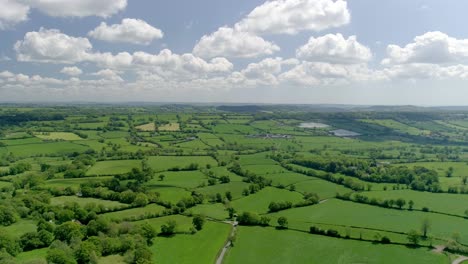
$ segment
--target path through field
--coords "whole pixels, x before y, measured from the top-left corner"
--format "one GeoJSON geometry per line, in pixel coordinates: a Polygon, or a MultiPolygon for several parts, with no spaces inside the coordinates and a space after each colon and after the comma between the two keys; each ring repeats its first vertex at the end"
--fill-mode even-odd
{"type": "Polygon", "coordinates": [[[468,260],[468,257],[464,256],[460,256],[451,263],[453,264],[460,264],[466,260],[468,260]]]}
{"type": "MultiPolygon", "coordinates": [[[[227,251],[231,246],[231,241],[229,238],[222,250],[216,261],[216,264],[222,264],[224,259],[224,257],[227,251]]],[[[238,222],[236,221],[227,221],[224,223],[228,223],[232,225],[233,227],[231,232],[230,237],[234,236],[235,233],[237,228],[238,222]]]]}

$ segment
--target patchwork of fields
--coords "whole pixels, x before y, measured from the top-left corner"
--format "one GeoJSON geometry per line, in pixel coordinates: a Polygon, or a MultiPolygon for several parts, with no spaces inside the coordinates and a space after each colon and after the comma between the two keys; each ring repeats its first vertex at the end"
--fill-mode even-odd
{"type": "MultiPolygon", "coordinates": [[[[227,112],[211,107],[176,108],[169,110],[163,107],[90,107],[77,111],[73,108],[39,108],[40,117],[0,124],[0,263],[12,263],[136,263],[141,258],[150,263],[447,263],[468,252],[468,151],[466,134],[468,114],[404,113],[339,113],[290,112],[281,110],[264,112],[227,112]],[[354,131],[361,136],[338,137],[329,132],[340,129],[354,131]]],[[[9,107],[4,114],[29,113],[28,108],[9,107]]]]}

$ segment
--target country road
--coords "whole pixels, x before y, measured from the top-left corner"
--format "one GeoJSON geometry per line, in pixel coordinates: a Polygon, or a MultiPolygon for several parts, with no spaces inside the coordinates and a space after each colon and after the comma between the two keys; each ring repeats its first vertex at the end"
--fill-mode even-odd
{"type": "MultiPolygon", "coordinates": [[[[228,239],[221,252],[218,257],[216,261],[216,264],[222,264],[226,253],[227,251],[231,246],[231,241],[232,240],[228,239]]],[[[236,221],[225,221],[225,223],[227,223],[231,224],[233,228],[232,229],[230,236],[230,237],[234,236],[235,233],[237,229],[238,222],[236,221]]]]}

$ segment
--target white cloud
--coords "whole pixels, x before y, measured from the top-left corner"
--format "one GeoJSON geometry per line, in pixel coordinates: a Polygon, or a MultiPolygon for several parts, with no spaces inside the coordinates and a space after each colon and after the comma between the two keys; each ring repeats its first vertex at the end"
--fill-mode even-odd
{"type": "Polygon", "coordinates": [[[91,16],[108,17],[117,13],[125,9],[127,5],[127,0],[54,0],[23,0],[24,3],[34,8],[36,8],[47,15],[57,17],[82,17],[91,16]]]}
{"type": "Polygon", "coordinates": [[[28,14],[30,9],[29,6],[23,4],[15,0],[0,0],[0,30],[4,30],[9,28],[15,25],[28,19],[28,14]]]}
{"type": "Polygon", "coordinates": [[[347,2],[343,0],[272,0],[264,3],[256,8],[234,27],[241,31],[250,32],[258,34],[296,34],[301,31],[310,30],[315,31],[319,31],[330,28],[337,27],[348,24],[351,16],[347,7],[347,2]]]}
{"type": "Polygon", "coordinates": [[[151,43],[155,39],[160,39],[163,37],[163,33],[161,30],[150,25],[144,21],[139,19],[133,19],[127,18],[122,20],[121,24],[115,24],[108,26],[104,21],[97,27],[93,30],[88,33],[88,35],[94,38],[110,42],[125,42],[129,43],[147,45],[151,43]]]}
{"type": "Polygon", "coordinates": [[[303,61],[301,64],[286,72],[282,73],[279,77],[280,81],[300,85],[328,85],[340,83],[346,83],[360,81],[368,81],[385,79],[385,76],[380,72],[369,69],[365,63],[359,64],[335,64],[320,62],[311,62],[303,61]]]}
{"type": "Polygon", "coordinates": [[[91,49],[93,47],[87,38],[77,38],[66,35],[55,29],[46,29],[42,28],[37,32],[27,32],[22,41],[17,41],[14,48],[17,53],[17,60],[22,61],[51,62],[52,63],[71,63],[80,62],[89,59],[91,49]]]}
{"type": "Polygon", "coordinates": [[[270,55],[280,50],[278,46],[271,42],[267,41],[260,37],[247,32],[243,32],[229,27],[222,27],[210,35],[203,36],[193,49],[193,53],[198,56],[205,58],[211,58],[219,56],[241,58],[252,58],[266,55],[270,55]]]}
{"type": "Polygon", "coordinates": [[[113,70],[109,69],[103,69],[91,75],[97,76],[103,79],[107,80],[111,80],[121,82],[125,81],[119,76],[119,74],[113,70]]]}
{"type": "Polygon", "coordinates": [[[75,66],[71,67],[64,67],[60,72],[67,75],[72,76],[77,76],[82,74],[84,72],[81,69],[75,66]]]}
{"type": "MultiPolygon", "coordinates": [[[[277,85],[278,83],[277,77],[283,70],[283,66],[294,65],[300,63],[295,59],[291,59],[285,60],[281,58],[277,57],[278,58],[268,58],[261,61],[257,63],[251,63],[244,69],[240,72],[243,80],[248,82],[250,81],[252,85],[258,84],[265,85],[277,85]]],[[[234,77],[240,77],[239,75],[234,77]]]]}
{"type": "Polygon", "coordinates": [[[453,63],[461,61],[466,61],[468,58],[468,39],[458,39],[451,37],[444,33],[437,31],[433,32],[428,32],[414,38],[414,42],[410,43],[403,47],[396,45],[388,45],[387,50],[387,57],[381,63],[385,65],[394,64],[417,63],[442,64],[453,63]]]}
{"type": "Polygon", "coordinates": [[[372,58],[372,54],[369,48],[361,44],[357,41],[356,36],[351,36],[346,39],[340,34],[329,34],[317,38],[311,37],[308,42],[308,43],[296,50],[296,54],[297,58],[309,61],[314,61],[335,63],[344,64],[351,64],[367,62],[372,58]]]}

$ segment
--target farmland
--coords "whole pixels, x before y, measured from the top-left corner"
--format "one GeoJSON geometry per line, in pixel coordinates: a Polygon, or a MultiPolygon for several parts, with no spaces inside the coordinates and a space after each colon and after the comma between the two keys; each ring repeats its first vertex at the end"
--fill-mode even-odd
{"type": "Polygon", "coordinates": [[[6,263],[54,263],[53,258],[60,258],[63,263],[222,263],[446,263],[468,253],[468,139],[465,132],[468,122],[468,112],[379,112],[372,111],[314,112],[298,106],[264,106],[262,111],[227,111],[224,107],[206,106],[143,106],[31,107],[25,106],[4,106],[0,115],[10,121],[0,124],[0,260],[6,263]],[[351,131],[356,133],[340,134],[332,131],[351,131]]]}

